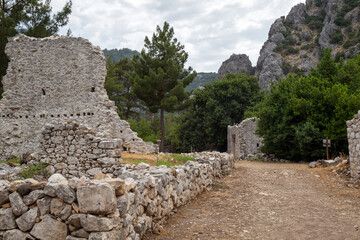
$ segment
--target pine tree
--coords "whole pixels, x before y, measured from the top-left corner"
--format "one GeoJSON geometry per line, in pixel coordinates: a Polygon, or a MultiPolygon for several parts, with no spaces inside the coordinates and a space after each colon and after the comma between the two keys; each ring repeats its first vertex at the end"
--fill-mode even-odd
{"type": "Polygon", "coordinates": [[[174,29],[165,21],[162,29],[158,26],[150,41],[148,37],[145,37],[145,49],[143,49],[140,57],[135,55],[133,59],[134,71],[133,78],[134,82],[133,89],[138,98],[144,101],[151,112],[155,113],[160,110],[161,140],[160,151],[163,151],[165,133],[164,112],[173,112],[179,110],[188,96],[184,89],[187,86],[192,82],[196,75],[192,68],[185,69],[184,66],[188,58],[188,54],[184,49],[184,45],[181,45],[174,36],[174,29]]]}

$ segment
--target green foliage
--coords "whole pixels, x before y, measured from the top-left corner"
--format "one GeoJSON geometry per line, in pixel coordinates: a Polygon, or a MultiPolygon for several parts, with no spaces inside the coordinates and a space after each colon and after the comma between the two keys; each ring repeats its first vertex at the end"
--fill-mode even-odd
{"type": "Polygon", "coordinates": [[[295,73],[299,75],[305,74],[304,73],[304,71],[303,71],[296,66],[292,66],[288,63],[284,61],[282,66],[281,67],[283,71],[284,74],[286,75],[290,73],[295,73]]]}
{"type": "Polygon", "coordinates": [[[162,29],[158,26],[150,41],[148,37],[145,37],[145,48],[141,52],[141,57],[135,55],[133,59],[134,73],[132,75],[134,83],[133,90],[139,99],[143,100],[148,108],[153,113],[160,111],[161,135],[161,140],[160,151],[163,151],[163,146],[165,138],[164,111],[171,112],[180,110],[185,107],[184,103],[188,96],[184,88],[190,84],[196,76],[196,72],[190,67],[187,69],[184,68],[188,55],[184,50],[184,46],[180,44],[174,36],[174,30],[166,21],[162,29]]]}
{"type": "Polygon", "coordinates": [[[206,73],[204,72],[199,72],[195,78],[185,89],[187,91],[195,90],[196,89],[200,87],[200,86],[204,86],[204,85],[213,81],[216,80],[217,76],[217,73],[213,72],[206,73]]]}
{"type": "Polygon", "coordinates": [[[305,20],[306,24],[311,28],[309,29],[316,30],[320,30],[322,29],[324,25],[324,21],[326,14],[324,10],[322,10],[319,14],[319,15],[312,16],[306,15],[305,20]]]}
{"type": "Polygon", "coordinates": [[[111,49],[109,50],[105,48],[103,51],[106,59],[111,59],[111,62],[116,63],[125,58],[132,59],[133,56],[136,55],[140,55],[140,53],[138,51],[129,49],[128,48],[116,49],[111,49]]]}
{"type": "Polygon", "coordinates": [[[119,111],[119,115],[123,118],[127,119],[131,117],[137,117],[139,114],[139,110],[143,110],[143,106],[141,102],[137,97],[133,91],[133,82],[130,75],[134,70],[131,62],[126,58],[124,58],[119,61],[115,63],[108,59],[107,64],[107,74],[105,84],[104,86],[107,91],[109,98],[114,101],[119,111]]]}
{"type": "Polygon", "coordinates": [[[331,35],[330,42],[330,43],[335,44],[341,44],[343,41],[343,35],[340,29],[338,29],[331,35]]]}
{"type": "Polygon", "coordinates": [[[171,154],[171,156],[175,161],[180,162],[186,163],[188,161],[194,161],[195,159],[195,157],[189,156],[184,156],[180,154],[171,154]]]}
{"type": "Polygon", "coordinates": [[[47,166],[48,165],[42,162],[39,162],[39,163],[32,165],[28,166],[27,168],[23,168],[22,173],[21,171],[21,176],[26,179],[28,178],[32,178],[35,176],[39,175],[48,176],[49,174],[46,169],[47,166]]]}
{"type": "Polygon", "coordinates": [[[180,137],[183,151],[187,151],[194,150],[198,151],[207,150],[215,150],[226,151],[227,126],[243,121],[244,113],[248,107],[259,101],[261,97],[259,86],[256,77],[248,76],[244,74],[228,74],[221,80],[217,80],[204,86],[204,89],[195,91],[192,100],[192,104],[188,111],[183,114],[180,130],[180,137]]]}
{"type": "Polygon", "coordinates": [[[39,1],[41,0],[32,0],[28,1],[22,0],[0,0],[0,7],[1,10],[0,15],[0,94],[3,91],[1,81],[6,72],[8,61],[7,57],[4,51],[8,37],[12,37],[20,32],[33,37],[46,37],[58,32],[60,27],[65,26],[68,22],[69,16],[71,12],[72,3],[71,0],[67,2],[61,11],[51,16],[51,0],[39,1]]]}
{"type": "Polygon", "coordinates": [[[170,167],[178,165],[177,163],[173,162],[166,161],[160,160],[154,163],[155,167],[156,166],[166,165],[164,166],[170,167]]]}
{"type": "Polygon", "coordinates": [[[153,121],[145,119],[146,118],[141,118],[138,120],[134,119],[130,119],[126,120],[130,123],[130,126],[133,131],[137,132],[139,137],[146,141],[152,142],[156,144],[158,139],[160,139],[160,136],[159,129],[154,128],[153,121]]]}
{"type": "Polygon", "coordinates": [[[9,159],[5,161],[0,161],[0,163],[4,163],[9,165],[10,163],[14,163],[20,165],[21,163],[21,159],[17,157],[15,157],[10,159],[9,159]]]}
{"type": "Polygon", "coordinates": [[[330,58],[331,52],[327,49],[316,70],[314,70],[307,76],[290,75],[287,79],[280,80],[277,86],[273,86],[270,92],[261,103],[251,109],[251,114],[260,118],[258,133],[264,137],[264,145],[262,150],[266,153],[275,155],[276,157],[289,159],[296,161],[310,161],[324,157],[325,152],[322,146],[322,138],[329,137],[332,141],[331,153],[336,156],[340,152],[346,153],[348,151],[347,142],[347,132],[345,122],[353,117],[360,107],[360,58],[350,59],[345,63],[341,61],[337,64],[330,58]]]}
{"type": "Polygon", "coordinates": [[[358,0],[344,0],[344,3],[341,10],[340,11],[337,15],[337,16],[334,22],[335,22],[336,25],[346,27],[351,25],[351,23],[350,21],[345,19],[345,17],[346,13],[347,13],[356,7],[357,7],[360,5],[360,1],[358,0]]]}

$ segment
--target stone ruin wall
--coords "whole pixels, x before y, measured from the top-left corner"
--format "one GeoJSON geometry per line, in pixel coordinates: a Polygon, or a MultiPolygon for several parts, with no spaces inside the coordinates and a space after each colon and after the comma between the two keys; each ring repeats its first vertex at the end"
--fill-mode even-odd
{"type": "Polygon", "coordinates": [[[351,176],[356,179],[360,179],[360,111],[356,114],[352,120],[347,121],[347,132],[349,151],[350,168],[351,176]]]}
{"type": "Polygon", "coordinates": [[[258,148],[262,146],[262,138],[255,134],[256,129],[257,131],[257,126],[258,118],[249,118],[244,120],[239,124],[232,126],[228,126],[227,142],[228,150],[227,152],[234,155],[235,159],[241,159],[245,158],[250,155],[254,155],[261,152],[258,148]]]}
{"type": "Polygon", "coordinates": [[[61,36],[53,36],[41,39],[32,38],[22,35],[9,39],[5,51],[10,60],[6,75],[3,79],[4,92],[3,97],[0,101],[0,156],[4,157],[12,155],[18,156],[24,153],[32,153],[39,150],[42,128],[49,123],[54,124],[65,123],[70,121],[85,125],[94,131],[98,137],[110,139],[121,139],[123,143],[123,149],[132,152],[148,153],[157,151],[155,144],[143,142],[130,128],[129,124],[118,116],[114,102],[110,101],[104,88],[106,73],[106,68],[104,55],[99,47],[95,47],[86,39],[61,36]]]}
{"type": "Polygon", "coordinates": [[[153,167],[143,163],[136,165],[125,165],[115,173],[119,178],[110,178],[100,174],[98,180],[91,180],[85,177],[75,178],[68,180],[59,174],[52,175],[47,182],[40,182],[30,179],[11,182],[0,180],[0,238],[5,240],[16,239],[42,239],[63,240],[88,239],[95,240],[102,239],[106,240],[125,239],[133,240],[141,239],[147,231],[158,233],[163,223],[180,207],[214,184],[215,179],[229,173],[234,163],[233,158],[227,153],[208,153],[201,155],[195,162],[189,161],[184,166],[175,166],[170,168],[165,166],[153,167]]]}

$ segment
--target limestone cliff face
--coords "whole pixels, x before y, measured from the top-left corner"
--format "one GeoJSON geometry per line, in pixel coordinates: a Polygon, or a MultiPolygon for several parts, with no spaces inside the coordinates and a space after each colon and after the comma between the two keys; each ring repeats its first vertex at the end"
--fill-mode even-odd
{"type": "Polygon", "coordinates": [[[264,44],[260,52],[255,74],[258,78],[261,89],[266,90],[270,89],[271,83],[275,83],[291,72],[302,73],[307,73],[319,63],[321,51],[326,48],[330,48],[335,59],[342,57],[345,59],[359,53],[360,32],[359,16],[360,8],[358,2],[349,0],[307,0],[305,4],[301,3],[293,7],[290,12],[286,17],[281,17],[274,22],[269,30],[268,39],[264,44]]]}
{"type": "Polygon", "coordinates": [[[245,73],[248,75],[253,75],[254,73],[254,69],[248,56],[244,54],[232,54],[229,59],[225,60],[222,64],[218,71],[218,78],[220,79],[226,75],[228,73],[245,73]]]}

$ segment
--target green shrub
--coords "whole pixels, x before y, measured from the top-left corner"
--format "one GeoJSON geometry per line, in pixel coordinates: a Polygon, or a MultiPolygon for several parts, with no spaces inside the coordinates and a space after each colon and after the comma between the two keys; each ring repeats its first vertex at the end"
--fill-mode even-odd
{"type": "Polygon", "coordinates": [[[37,175],[49,176],[47,175],[49,175],[47,169],[46,171],[47,164],[42,162],[39,162],[39,163],[32,165],[28,166],[27,168],[23,168],[22,173],[21,171],[21,176],[26,179],[27,178],[32,178],[37,175]]]}
{"type": "Polygon", "coordinates": [[[300,50],[289,46],[286,48],[285,54],[288,55],[293,54],[297,54],[299,51],[300,50]]]}
{"type": "Polygon", "coordinates": [[[341,44],[343,41],[343,35],[340,29],[338,29],[331,35],[330,42],[330,43],[335,44],[341,44]]]}
{"type": "Polygon", "coordinates": [[[10,162],[13,163],[20,165],[21,163],[21,159],[17,157],[14,157],[5,161],[0,161],[0,163],[4,163],[9,165],[10,162]]]}
{"type": "Polygon", "coordinates": [[[323,22],[326,15],[325,11],[323,10],[322,10],[319,15],[312,16],[306,15],[305,20],[306,24],[311,28],[309,29],[316,30],[321,30],[323,28],[324,24],[323,22]]]}

